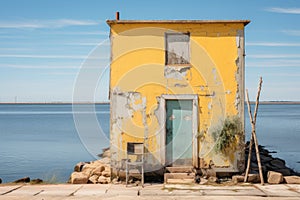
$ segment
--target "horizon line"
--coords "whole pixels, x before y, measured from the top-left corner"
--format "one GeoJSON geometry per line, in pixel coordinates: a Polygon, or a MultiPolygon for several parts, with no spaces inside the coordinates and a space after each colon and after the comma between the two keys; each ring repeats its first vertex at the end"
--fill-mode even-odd
{"type": "MultiPolygon", "coordinates": [[[[88,102],[77,102],[61,101],[55,101],[53,102],[0,102],[0,106],[2,104],[24,104],[22,105],[27,104],[62,104],[110,104],[110,101],[88,102]]],[[[295,101],[293,100],[267,100],[265,101],[259,101],[260,104],[300,104],[300,100],[295,101]]],[[[251,104],[253,104],[256,102],[254,101],[250,101],[251,104]]],[[[246,105],[246,100],[245,103],[246,105]]]]}

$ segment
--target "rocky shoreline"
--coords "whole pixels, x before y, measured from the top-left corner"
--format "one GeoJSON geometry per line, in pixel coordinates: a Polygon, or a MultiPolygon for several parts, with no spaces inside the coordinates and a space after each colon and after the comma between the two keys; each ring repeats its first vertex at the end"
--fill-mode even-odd
{"type": "Polygon", "coordinates": [[[74,184],[84,184],[91,183],[95,184],[99,183],[102,184],[106,184],[111,182],[111,179],[110,160],[109,158],[102,158],[102,159],[94,161],[88,162],[81,162],[77,164],[74,168],[74,172],[72,173],[68,182],[74,184]]]}
{"type": "MultiPolygon", "coordinates": [[[[98,155],[103,158],[95,161],[87,162],[81,162],[77,164],[74,168],[74,172],[70,175],[69,183],[76,184],[85,184],[89,183],[96,184],[106,184],[111,182],[110,155],[109,147],[105,149],[103,149],[103,153],[98,155]]],[[[271,152],[264,147],[260,145],[259,149],[262,166],[264,181],[271,184],[288,183],[292,184],[293,183],[300,184],[300,173],[299,173],[288,167],[286,165],[285,161],[279,158],[274,158],[271,154],[277,152],[271,152]]],[[[236,174],[231,177],[219,177],[214,173],[213,168],[209,174],[210,175],[199,172],[196,177],[195,182],[201,184],[216,183],[227,182],[231,182],[235,184],[244,181],[244,174],[236,174]]],[[[250,173],[248,177],[248,182],[255,183],[259,183],[260,180],[255,150],[256,149],[252,148],[251,164],[250,173]]],[[[245,159],[247,162],[249,151],[249,141],[245,145],[245,159]]],[[[120,177],[117,177],[112,180],[113,183],[120,183],[120,177]]],[[[129,182],[135,183],[134,179],[129,182]]]]}
{"type": "MultiPolygon", "coordinates": [[[[273,171],[281,173],[283,176],[287,176],[294,175],[300,176],[300,173],[297,172],[290,168],[286,166],[286,162],[282,159],[273,157],[272,154],[277,152],[267,150],[264,146],[259,145],[260,159],[261,159],[262,169],[265,179],[267,176],[268,171],[273,171]]],[[[258,167],[257,163],[256,154],[254,146],[253,145],[251,156],[251,173],[258,174],[258,167]]],[[[247,162],[249,151],[249,142],[247,142],[245,146],[245,159],[247,162]]]]}
{"type": "MultiPolygon", "coordinates": [[[[292,169],[286,166],[286,162],[282,159],[278,158],[274,158],[271,154],[277,152],[271,152],[263,146],[259,145],[259,149],[261,162],[264,181],[270,184],[278,184],[282,183],[295,184],[300,184],[300,173],[295,171],[292,169]]],[[[256,155],[255,149],[253,146],[252,150],[251,157],[250,173],[248,177],[248,182],[256,183],[260,182],[259,170],[256,155]]],[[[232,182],[236,183],[244,181],[244,173],[240,175],[236,175],[232,177],[232,182]]],[[[245,159],[247,163],[249,151],[249,141],[245,145],[245,159]]]]}

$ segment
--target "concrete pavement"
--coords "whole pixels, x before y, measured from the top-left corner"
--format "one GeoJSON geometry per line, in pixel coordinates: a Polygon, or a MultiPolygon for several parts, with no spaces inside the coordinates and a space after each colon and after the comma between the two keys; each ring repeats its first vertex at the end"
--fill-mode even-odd
{"type": "Polygon", "coordinates": [[[169,184],[165,185],[161,184],[146,184],[143,188],[139,186],[126,186],[121,184],[117,185],[107,184],[108,185],[95,184],[97,185],[89,184],[82,185],[62,184],[36,185],[22,184],[24,185],[0,185],[0,200],[8,199],[17,200],[21,199],[28,200],[60,200],[64,199],[68,200],[77,199],[122,199],[124,200],[136,198],[141,199],[187,199],[191,200],[200,198],[205,200],[218,199],[222,198],[222,200],[231,199],[240,199],[244,198],[252,200],[268,199],[273,200],[282,199],[295,199],[300,200],[300,185],[290,185],[286,184],[274,185],[268,185],[262,186],[258,184],[245,184],[230,186],[194,185],[185,185],[169,184]]]}

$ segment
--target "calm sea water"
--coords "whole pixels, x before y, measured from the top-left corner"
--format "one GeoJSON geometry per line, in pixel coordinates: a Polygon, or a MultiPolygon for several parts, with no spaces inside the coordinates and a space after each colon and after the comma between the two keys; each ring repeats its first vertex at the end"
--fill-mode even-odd
{"type": "MultiPolygon", "coordinates": [[[[299,146],[300,138],[300,105],[259,105],[259,108],[256,125],[256,130],[259,144],[266,146],[268,150],[273,150],[277,152],[273,157],[278,157],[283,159],[287,162],[287,166],[299,172],[300,172],[300,144],[299,146]]],[[[245,107],[246,125],[246,131],[247,135],[246,139],[249,140],[251,133],[251,127],[247,110],[245,107]]],[[[254,112],[254,106],[253,104],[252,112],[254,112]]]]}
{"type": "MultiPolygon", "coordinates": [[[[52,182],[66,182],[76,163],[83,161],[88,161],[95,160],[97,153],[102,153],[102,148],[108,147],[109,143],[107,139],[109,132],[109,105],[105,104],[100,105],[96,105],[96,116],[100,125],[103,128],[104,134],[97,137],[101,139],[96,140],[93,135],[79,135],[77,131],[73,118],[72,109],[72,105],[68,104],[54,105],[40,105],[36,104],[30,105],[10,105],[0,105],[0,178],[5,182],[9,182],[25,176],[33,178],[40,178],[52,182]],[[85,140],[89,139],[95,144],[90,144],[98,147],[98,151],[92,155],[86,147],[90,147],[81,141],[80,137],[85,140]]],[[[88,106],[82,105],[81,108],[84,112],[78,112],[76,116],[86,117],[94,113],[85,110],[90,110],[88,106]]]]}
{"type": "MultiPolygon", "coordinates": [[[[10,182],[22,177],[27,176],[34,178],[40,178],[47,181],[54,182],[66,182],[73,169],[74,165],[81,161],[88,161],[96,159],[96,153],[101,153],[102,149],[109,146],[108,136],[109,134],[109,105],[106,104],[96,105],[96,118],[103,132],[96,136],[92,134],[79,132],[75,128],[81,129],[74,121],[72,111],[72,105],[67,104],[55,105],[40,105],[36,104],[28,105],[21,105],[5,104],[7,105],[0,105],[0,176],[4,182],[10,182]]],[[[300,105],[260,105],[257,122],[257,133],[260,145],[264,145],[270,150],[276,150],[278,153],[273,156],[284,158],[290,166],[300,172],[300,150],[299,146],[300,136],[300,105]]],[[[88,117],[93,115],[92,110],[87,112],[83,104],[76,115],[87,120],[86,124],[91,123],[88,117]]],[[[246,112],[246,124],[247,138],[249,138],[251,130],[249,123],[248,115],[246,112]]]]}

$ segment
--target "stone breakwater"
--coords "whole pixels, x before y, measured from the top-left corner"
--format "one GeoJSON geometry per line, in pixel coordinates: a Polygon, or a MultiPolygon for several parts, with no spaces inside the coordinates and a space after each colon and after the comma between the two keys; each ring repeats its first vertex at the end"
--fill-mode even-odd
{"type": "MultiPolygon", "coordinates": [[[[264,176],[267,177],[268,170],[269,171],[273,171],[281,173],[284,176],[296,175],[300,175],[299,173],[290,168],[286,166],[286,162],[282,159],[278,158],[274,158],[271,154],[277,152],[271,152],[267,150],[264,146],[259,145],[260,159],[261,159],[262,169],[264,176]]],[[[258,167],[255,149],[253,145],[251,155],[251,167],[252,173],[258,173],[258,167]]],[[[246,162],[247,162],[249,151],[249,142],[247,142],[245,146],[245,150],[246,162]]]]}
{"type": "MultiPolygon", "coordinates": [[[[274,158],[271,154],[277,152],[271,152],[267,150],[264,146],[259,145],[259,149],[261,162],[264,181],[271,184],[287,183],[292,184],[300,184],[300,173],[297,172],[290,168],[286,166],[286,164],[284,160],[279,158],[274,158]]],[[[248,177],[248,182],[251,182],[256,183],[260,182],[259,171],[256,155],[255,149],[253,145],[251,155],[251,168],[250,173],[248,177]]],[[[232,181],[236,183],[239,182],[243,182],[244,180],[244,174],[240,175],[236,175],[232,177],[232,181]]],[[[247,142],[245,146],[245,159],[247,163],[249,151],[249,142],[247,142]]]]}

